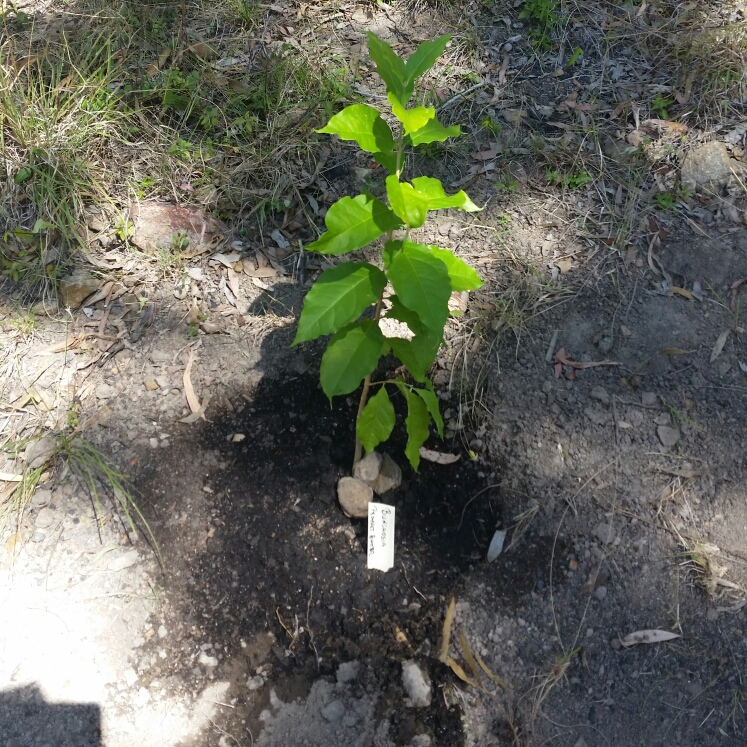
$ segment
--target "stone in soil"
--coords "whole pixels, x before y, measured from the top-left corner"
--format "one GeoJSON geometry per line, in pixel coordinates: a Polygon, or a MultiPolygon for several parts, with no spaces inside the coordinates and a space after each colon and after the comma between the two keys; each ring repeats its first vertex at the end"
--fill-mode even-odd
{"type": "Polygon", "coordinates": [[[373,499],[373,491],[370,486],[358,479],[351,477],[342,477],[338,483],[337,489],[338,499],[343,510],[346,516],[353,518],[366,518],[368,514],[368,505],[373,499]]]}
{"type": "Polygon", "coordinates": [[[35,469],[45,464],[48,460],[54,456],[56,449],[56,442],[54,438],[50,437],[44,437],[33,441],[26,447],[25,456],[28,468],[35,469]]]}
{"type": "Polygon", "coordinates": [[[97,399],[108,399],[119,396],[118,390],[113,386],[104,383],[97,385],[95,392],[97,399]]]}
{"type": "Polygon", "coordinates": [[[643,392],[641,396],[641,401],[643,405],[648,406],[656,406],[658,402],[658,397],[656,393],[652,392],[643,392]]]}
{"type": "Polygon", "coordinates": [[[706,192],[720,193],[730,180],[731,176],[731,165],[727,149],[723,143],[716,141],[712,141],[695,149],[686,155],[683,162],[681,172],[681,182],[684,187],[692,192],[699,190],[706,192]]]}
{"type": "Polygon", "coordinates": [[[39,507],[48,505],[51,501],[52,497],[52,491],[48,489],[37,489],[34,494],[32,498],[31,505],[33,507],[39,507]]]}
{"type": "Polygon", "coordinates": [[[402,675],[403,685],[408,696],[410,706],[421,708],[429,707],[431,701],[431,685],[427,675],[416,662],[410,660],[402,662],[402,675]]]}
{"type": "Polygon", "coordinates": [[[600,523],[595,527],[594,532],[595,536],[604,544],[609,544],[614,541],[616,534],[614,529],[610,524],[600,523]]]}
{"type": "Polygon", "coordinates": [[[382,455],[373,450],[357,464],[354,473],[354,477],[366,483],[379,495],[395,489],[401,484],[402,476],[401,469],[393,459],[386,453],[382,455]]]}
{"type": "Polygon", "coordinates": [[[339,700],[333,700],[321,709],[321,714],[328,722],[335,722],[340,720],[345,713],[345,705],[339,700]]]}
{"type": "Polygon", "coordinates": [[[592,407],[587,407],[584,411],[587,418],[596,425],[606,425],[611,422],[611,414],[598,408],[592,407]]]}
{"type": "Polygon", "coordinates": [[[610,404],[610,395],[603,387],[599,386],[595,386],[592,390],[590,394],[591,398],[599,401],[606,405],[610,404]]]}
{"type": "Polygon", "coordinates": [[[37,515],[35,522],[35,527],[42,529],[47,528],[52,525],[59,516],[57,512],[49,508],[42,508],[37,515]]]}
{"type": "Polygon", "coordinates": [[[83,301],[99,289],[101,285],[101,280],[81,270],[77,270],[70,275],[59,280],[58,288],[63,305],[67,308],[76,309],[82,305],[83,301]]]}
{"type": "Polygon", "coordinates": [[[662,425],[657,428],[657,435],[662,445],[667,448],[671,448],[676,445],[680,438],[680,431],[676,428],[662,425]]]}

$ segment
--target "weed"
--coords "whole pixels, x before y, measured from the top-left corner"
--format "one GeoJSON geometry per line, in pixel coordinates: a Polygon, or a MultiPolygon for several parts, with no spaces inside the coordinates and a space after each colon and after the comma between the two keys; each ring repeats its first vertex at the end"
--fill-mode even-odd
{"type": "Polygon", "coordinates": [[[659,208],[663,210],[674,210],[677,202],[675,195],[669,192],[663,192],[655,195],[654,197],[654,201],[659,208]]]}
{"type": "Polygon", "coordinates": [[[669,118],[668,108],[674,103],[674,100],[663,96],[660,92],[651,103],[651,108],[660,118],[665,120],[669,118]]]}
{"type": "Polygon", "coordinates": [[[406,62],[396,55],[388,44],[369,32],[369,53],[387,87],[387,99],[400,128],[396,138],[376,108],[364,104],[352,105],[333,117],[321,131],[356,143],[390,173],[385,182],[389,206],[369,193],[340,199],[325,214],[327,232],[305,249],[331,255],[359,250],[385,234],[382,262],[384,270],[365,262],[346,262],[322,273],[306,297],[293,345],[333,333],[321,362],[320,375],[322,389],[329,398],[352,393],[363,383],[356,424],[355,467],[365,446],[367,453],[391,436],[396,417],[386,386],[400,393],[407,402],[408,414],[405,423],[408,435],[405,453],[414,470],[420,465],[420,448],[428,437],[431,418],[443,436],[443,422],[433,384],[426,375],[438,352],[449,315],[448,301],[453,291],[468,291],[482,286],[478,274],[450,251],[410,241],[409,232],[424,225],[430,210],[450,207],[473,213],[479,210],[463,191],[449,197],[438,179],[417,176],[411,183],[401,181],[405,147],[440,142],[460,134],[459,126],[443,127],[435,115],[435,109],[422,106],[406,108],[413,94],[416,80],[430,69],[443,52],[450,37],[446,35],[420,45],[406,62]],[[371,376],[381,356],[392,350],[421,387],[409,384],[401,377],[375,384],[380,390],[369,399],[371,376]],[[379,322],[385,310],[385,289],[390,282],[396,294],[388,298],[386,315],[408,326],[414,338],[384,338],[379,322]],[[373,319],[360,316],[374,305],[373,319]],[[404,229],[402,238],[393,237],[396,229],[404,229]]]}
{"type": "Polygon", "coordinates": [[[523,10],[518,17],[530,20],[535,26],[530,32],[530,37],[537,48],[543,51],[549,50],[553,47],[552,35],[561,24],[560,6],[558,0],[525,0],[523,10]]]}

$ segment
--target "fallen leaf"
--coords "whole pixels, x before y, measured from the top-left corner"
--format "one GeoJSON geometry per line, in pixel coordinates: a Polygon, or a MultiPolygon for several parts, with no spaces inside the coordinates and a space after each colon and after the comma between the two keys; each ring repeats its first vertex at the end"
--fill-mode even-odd
{"type": "Polygon", "coordinates": [[[497,684],[503,689],[504,693],[508,693],[508,686],[503,679],[493,673],[487,666],[483,661],[479,655],[475,651],[474,655],[477,662],[484,672],[489,678],[492,681],[497,684]]]}
{"type": "Polygon", "coordinates": [[[690,300],[694,300],[694,297],[692,293],[686,289],[675,286],[671,286],[671,291],[676,294],[680,295],[690,300]]]}
{"type": "Polygon", "coordinates": [[[499,155],[499,151],[496,149],[492,149],[488,150],[473,153],[473,159],[481,161],[488,161],[494,159],[499,155]]]}
{"type": "Polygon", "coordinates": [[[253,278],[276,278],[279,272],[272,267],[265,267],[255,268],[251,267],[249,262],[243,262],[243,272],[247,275],[253,278]]]}
{"type": "Polygon", "coordinates": [[[555,264],[558,268],[562,274],[567,274],[571,270],[573,262],[571,258],[565,257],[567,258],[561,258],[555,261],[555,264]]]}
{"type": "Polygon", "coordinates": [[[459,634],[459,641],[461,650],[468,665],[472,673],[474,680],[481,685],[480,676],[480,670],[475,660],[464,632],[460,629],[459,634]]]}
{"type": "Polygon", "coordinates": [[[210,261],[216,261],[222,264],[228,268],[232,269],[236,262],[240,260],[241,256],[238,252],[234,252],[230,254],[220,253],[213,254],[210,258],[210,261]]]}
{"type": "Polygon", "coordinates": [[[460,460],[461,455],[438,452],[421,447],[420,450],[420,456],[427,461],[443,465],[452,464],[460,460]]]}
{"type": "Polygon", "coordinates": [[[727,329],[722,332],[717,339],[710,356],[710,363],[714,362],[721,354],[731,331],[727,329]]]}
{"type": "Polygon", "coordinates": [[[659,630],[642,630],[630,634],[621,640],[622,647],[630,647],[642,643],[656,643],[663,642],[681,637],[681,635],[669,631],[659,630]]]}
{"type": "MultiPolygon", "coordinates": [[[[565,352],[565,348],[563,347],[556,352],[554,358],[555,363],[565,365],[579,370],[606,365],[620,365],[620,363],[615,361],[609,360],[598,361],[580,362],[573,361],[568,359],[565,352]]],[[[556,377],[558,376],[556,367],[556,377]]]]}
{"type": "Polygon", "coordinates": [[[183,382],[186,398],[190,409],[193,414],[198,412],[200,409],[200,404],[195,393],[191,380],[191,370],[194,358],[194,349],[190,348],[189,358],[183,375],[183,382]]]}
{"type": "Polygon", "coordinates": [[[186,49],[185,52],[190,52],[202,60],[211,60],[216,56],[215,52],[210,46],[203,42],[197,42],[186,49]]]}
{"type": "Polygon", "coordinates": [[[678,348],[664,348],[659,351],[659,355],[665,356],[682,355],[690,354],[696,351],[692,350],[689,351],[678,348]]]}
{"type": "Polygon", "coordinates": [[[15,474],[4,472],[0,472],[0,480],[11,482],[18,482],[22,480],[22,475],[15,474]]]}
{"type": "Polygon", "coordinates": [[[149,65],[146,71],[149,77],[153,77],[161,71],[169,57],[171,53],[171,48],[168,47],[163,49],[159,56],[157,61],[149,65]]]}
{"type": "Polygon", "coordinates": [[[484,689],[476,682],[468,677],[460,665],[452,658],[447,658],[446,663],[452,670],[457,677],[466,683],[475,688],[484,692],[484,689]]]}
{"type": "Polygon", "coordinates": [[[179,422],[186,424],[191,424],[195,422],[201,418],[207,420],[204,414],[206,410],[211,398],[209,394],[206,394],[203,400],[202,406],[195,412],[187,416],[180,419],[179,422]]]}
{"type": "Polygon", "coordinates": [[[451,629],[456,611],[455,599],[453,596],[451,599],[446,613],[442,630],[442,642],[439,654],[439,660],[445,663],[448,661],[448,652],[450,640],[451,629]]]}
{"type": "Polygon", "coordinates": [[[15,491],[19,486],[19,484],[15,482],[10,482],[0,490],[0,507],[8,500],[9,500],[15,491]]]}

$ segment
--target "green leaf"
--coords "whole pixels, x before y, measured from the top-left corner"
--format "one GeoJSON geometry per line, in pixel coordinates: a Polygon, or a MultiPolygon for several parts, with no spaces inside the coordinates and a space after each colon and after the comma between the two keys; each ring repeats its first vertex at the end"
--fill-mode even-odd
{"type": "Polygon", "coordinates": [[[441,333],[448,317],[448,300],[452,292],[451,284],[445,263],[433,255],[427,247],[405,241],[401,251],[396,255],[387,271],[387,275],[401,303],[409,309],[416,312],[423,324],[430,329],[441,333]]]}
{"type": "Polygon", "coordinates": [[[395,145],[389,125],[382,119],[379,112],[374,107],[363,104],[356,104],[347,107],[331,118],[325,127],[315,131],[319,133],[336,134],[343,140],[354,140],[362,150],[372,153],[391,151],[395,145]]]}
{"type": "Polygon", "coordinates": [[[368,32],[369,48],[369,53],[376,66],[378,74],[386,84],[387,91],[394,93],[403,104],[407,103],[412,93],[412,86],[408,95],[406,93],[406,87],[407,75],[405,63],[400,57],[395,54],[389,44],[381,40],[373,32],[368,32]]]}
{"type": "Polygon", "coordinates": [[[24,167],[17,173],[14,179],[14,184],[18,185],[27,179],[32,175],[33,171],[32,167],[24,167]]]}
{"type": "Polygon", "coordinates": [[[373,154],[373,158],[382,166],[387,169],[390,173],[395,173],[397,169],[397,155],[393,152],[378,152],[373,154]]]}
{"type": "Polygon", "coordinates": [[[440,410],[438,399],[434,390],[433,384],[430,380],[426,380],[427,389],[415,389],[415,391],[423,400],[428,410],[436,425],[440,437],[443,437],[443,429],[444,425],[440,410]]]}
{"type": "Polygon", "coordinates": [[[411,391],[406,385],[397,383],[398,387],[406,399],[408,407],[408,413],[405,423],[408,436],[405,453],[414,470],[417,471],[420,461],[420,448],[429,436],[429,430],[430,414],[426,405],[422,399],[411,391]]]}
{"type": "Polygon", "coordinates": [[[382,253],[382,258],[385,269],[387,269],[396,255],[402,248],[402,240],[391,240],[386,243],[382,253]]]}
{"type": "Polygon", "coordinates": [[[425,126],[435,115],[435,109],[431,107],[424,107],[420,106],[409,109],[407,109],[402,105],[394,94],[390,92],[387,97],[392,109],[393,115],[403,124],[405,134],[409,134],[418,130],[425,126]]]}
{"type": "Polygon", "coordinates": [[[457,193],[450,196],[445,193],[442,183],[437,179],[425,176],[413,178],[412,182],[413,186],[427,197],[429,210],[449,208],[456,208],[471,213],[483,210],[473,203],[467,194],[461,190],[457,193]]]}
{"type": "Polygon", "coordinates": [[[321,274],[306,296],[293,346],[320,336],[333,333],[358,318],[363,311],[378,300],[387,282],[387,278],[382,271],[370,264],[349,262],[327,270],[321,274]]]}
{"type": "Polygon", "coordinates": [[[443,262],[446,266],[453,291],[465,291],[474,290],[480,288],[483,284],[479,276],[476,271],[462,260],[458,258],[449,249],[442,249],[436,246],[430,245],[427,248],[435,258],[443,262]]]}
{"type": "Polygon", "coordinates": [[[387,440],[391,434],[395,424],[395,412],[385,387],[383,384],[378,393],[369,399],[356,423],[356,430],[358,438],[363,445],[367,453],[375,449],[378,444],[387,440]]]}
{"type": "Polygon", "coordinates": [[[443,35],[432,41],[421,43],[416,50],[408,59],[405,65],[406,79],[408,84],[413,83],[419,77],[433,66],[436,61],[443,53],[451,36],[449,35],[443,35]]]}
{"type": "Polygon", "coordinates": [[[322,358],[320,370],[320,378],[323,390],[330,400],[333,396],[348,394],[354,391],[365,377],[375,369],[385,344],[385,340],[377,324],[372,320],[367,319],[357,323],[351,324],[338,331],[331,340],[322,358]]]}
{"type": "Polygon", "coordinates": [[[421,144],[425,144],[437,141],[442,142],[448,138],[458,136],[462,133],[458,124],[445,129],[438,120],[434,117],[420,129],[406,136],[405,140],[405,144],[416,146],[421,144]]]}
{"type": "Polygon", "coordinates": [[[435,359],[441,340],[434,332],[429,330],[427,335],[416,335],[410,340],[397,337],[387,339],[395,356],[401,361],[415,380],[421,383],[427,382],[427,372],[435,359]]]}
{"type": "Polygon", "coordinates": [[[361,248],[377,238],[387,231],[400,227],[401,223],[394,213],[382,202],[364,194],[353,198],[345,196],[330,207],[325,217],[325,223],[328,229],[318,240],[307,246],[305,250],[328,254],[338,254],[356,250],[361,248]]]}
{"type": "Polygon", "coordinates": [[[400,182],[396,174],[391,174],[386,180],[387,194],[391,208],[399,218],[403,220],[408,227],[417,228],[423,225],[427,216],[427,198],[409,184],[405,182],[400,182]]]}

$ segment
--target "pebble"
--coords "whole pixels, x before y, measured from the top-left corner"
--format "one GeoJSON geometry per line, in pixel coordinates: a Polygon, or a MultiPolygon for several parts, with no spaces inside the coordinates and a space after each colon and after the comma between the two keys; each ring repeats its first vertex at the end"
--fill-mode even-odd
{"type": "Polygon", "coordinates": [[[614,528],[610,524],[600,523],[594,528],[594,535],[604,544],[609,544],[614,541],[616,534],[614,528]]]}
{"type": "Polygon", "coordinates": [[[39,507],[48,505],[51,501],[52,497],[52,491],[47,489],[37,489],[34,494],[32,498],[31,505],[33,507],[39,507]]]}
{"type": "Polygon", "coordinates": [[[676,428],[661,425],[657,429],[657,435],[662,445],[666,448],[671,448],[676,445],[680,438],[680,431],[676,428]]]}
{"type": "Polygon", "coordinates": [[[198,656],[198,663],[204,666],[209,667],[218,667],[218,659],[203,652],[198,656]]]}
{"type": "Polygon", "coordinates": [[[44,437],[31,442],[26,448],[25,453],[25,458],[27,465],[30,469],[35,469],[45,464],[56,453],[56,442],[54,438],[50,437],[44,437]]]}
{"type": "Polygon", "coordinates": [[[591,398],[599,401],[606,405],[610,404],[610,395],[602,386],[596,386],[592,389],[590,394],[591,398]]]}
{"type": "Polygon", "coordinates": [[[35,527],[42,529],[47,528],[53,524],[58,517],[58,515],[56,511],[50,508],[42,508],[37,515],[35,522],[35,527]]]}
{"type": "Polygon", "coordinates": [[[584,413],[591,422],[597,425],[603,426],[611,422],[612,415],[606,411],[592,407],[586,407],[584,413]]]}
{"type": "Polygon", "coordinates": [[[373,499],[373,491],[371,487],[360,480],[350,477],[342,477],[338,483],[337,489],[338,499],[343,510],[346,516],[356,518],[366,518],[368,514],[368,505],[373,499]]]}
{"type": "Polygon", "coordinates": [[[263,686],[264,682],[264,678],[260,675],[256,675],[249,678],[246,683],[247,687],[250,691],[254,691],[258,689],[263,686]]]}
{"type": "Polygon", "coordinates": [[[146,390],[150,391],[154,391],[160,388],[159,387],[158,383],[154,378],[150,377],[146,377],[144,383],[146,390]]]}
{"type": "Polygon", "coordinates": [[[131,550],[114,558],[108,563],[107,567],[109,571],[118,572],[130,567],[134,565],[139,559],[139,555],[137,550],[131,550]]]}
{"type": "Polygon", "coordinates": [[[333,700],[321,709],[321,714],[328,722],[335,722],[340,720],[345,713],[345,707],[341,700],[333,700]]]}
{"type": "Polygon", "coordinates": [[[430,682],[427,676],[416,662],[409,660],[402,662],[402,675],[403,685],[410,701],[409,705],[420,708],[429,707],[432,695],[430,682]]]}
{"type": "Polygon", "coordinates": [[[723,143],[716,141],[712,141],[696,148],[686,155],[683,160],[680,178],[683,186],[694,193],[699,187],[708,192],[720,192],[731,179],[731,166],[728,151],[723,143]]]}
{"type": "Polygon", "coordinates": [[[362,459],[357,464],[354,471],[354,477],[361,481],[368,483],[372,483],[379,475],[383,460],[382,455],[375,451],[371,451],[362,459]]]}
{"type": "Polygon", "coordinates": [[[622,646],[621,642],[619,638],[615,638],[610,641],[610,645],[613,650],[620,650],[622,646]]]}
{"type": "Polygon", "coordinates": [[[358,675],[360,667],[360,663],[357,661],[351,661],[340,664],[337,671],[337,682],[342,684],[350,682],[356,679],[358,675]]]}
{"type": "Polygon", "coordinates": [[[103,383],[96,387],[95,394],[98,399],[107,399],[117,397],[119,393],[116,387],[103,383]]]}
{"type": "Polygon", "coordinates": [[[123,672],[124,679],[128,687],[132,687],[138,680],[139,678],[137,674],[134,669],[131,667],[123,672]]]}
{"type": "Polygon", "coordinates": [[[612,337],[608,336],[604,336],[598,341],[598,346],[601,352],[606,353],[611,351],[614,345],[614,341],[612,337]]]}
{"type": "Polygon", "coordinates": [[[643,392],[641,396],[641,400],[643,405],[648,406],[656,406],[658,403],[658,397],[656,393],[652,392],[643,392]]]}
{"type": "Polygon", "coordinates": [[[168,632],[165,626],[163,624],[159,626],[158,630],[158,634],[159,638],[163,639],[167,636],[168,632]]]}
{"type": "Polygon", "coordinates": [[[606,597],[607,593],[607,586],[599,586],[594,592],[594,596],[601,601],[606,597]]]}
{"type": "Polygon", "coordinates": [[[159,447],[159,441],[157,438],[153,437],[149,439],[149,444],[151,448],[155,449],[159,447]]]}

